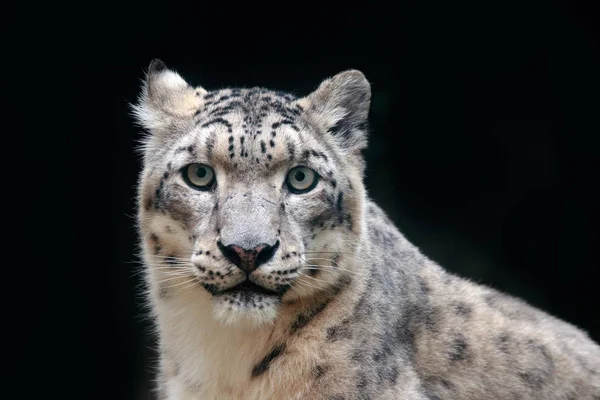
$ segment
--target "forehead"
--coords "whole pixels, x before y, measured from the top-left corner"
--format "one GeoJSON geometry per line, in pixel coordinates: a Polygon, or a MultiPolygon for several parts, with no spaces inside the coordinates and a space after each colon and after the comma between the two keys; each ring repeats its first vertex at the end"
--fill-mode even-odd
{"type": "Polygon", "coordinates": [[[278,117],[287,124],[292,124],[302,113],[302,108],[294,102],[295,97],[290,94],[268,90],[261,88],[254,88],[250,89],[228,89],[207,93],[204,97],[205,102],[203,107],[197,114],[198,121],[207,124],[216,119],[233,115],[243,115],[244,129],[248,130],[259,127],[263,124],[266,117],[278,117]]]}
{"type": "Polygon", "coordinates": [[[307,157],[327,153],[323,144],[315,139],[310,125],[304,116],[304,109],[296,102],[296,98],[290,94],[259,88],[250,89],[228,89],[206,93],[204,97],[204,106],[196,112],[193,130],[179,141],[176,152],[187,148],[188,157],[200,161],[220,164],[230,168],[244,169],[248,167],[272,169],[281,163],[300,162],[304,161],[310,163],[307,157]],[[310,154],[306,154],[307,147],[311,149],[310,154]]]}

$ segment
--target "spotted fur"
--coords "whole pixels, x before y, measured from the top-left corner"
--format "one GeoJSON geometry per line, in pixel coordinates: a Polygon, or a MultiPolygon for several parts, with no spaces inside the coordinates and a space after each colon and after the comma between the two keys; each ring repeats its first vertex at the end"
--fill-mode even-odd
{"type": "Polygon", "coordinates": [[[156,389],[160,399],[404,399],[408,400],[555,399],[600,400],[600,348],[583,331],[507,295],[447,273],[407,241],[378,206],[368,199],[363,183],[364,166],[360,151],[366,147],[370,86],[360,71],[346,71],[324,81],[314,92],[302,98],[262,88],[209,90],[192,86],[158,60],[151,62],[139,102],[132,107],[137,121],[148,132],[142,141],[143,167],[139,180],[138,223],[150,305],[156,325],[161,357],[156,389]],[[196,190],[187,185],[180,172],[190,163],[202,163],[213,167],[217,183],[206,190],[196,190]],[[236,291],[250,270],[236,267],[229,245],[258,251],[242,255],[244,264],[256,261],[265,245],[272,253],[248,277],[261,290],[236,291]],[[313,191],[294,194],[285,183],[288,170],[301,165],[315,170],[320,178],[313,191]]]}

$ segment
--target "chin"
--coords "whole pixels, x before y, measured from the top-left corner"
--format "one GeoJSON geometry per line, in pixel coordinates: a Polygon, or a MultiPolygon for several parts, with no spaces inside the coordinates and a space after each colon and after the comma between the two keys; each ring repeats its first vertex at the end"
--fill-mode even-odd
{"type": "Polygon", "coordinates": [[[212,301],[213,305],[213,315],[216,321],[229,326],[240,326],[254,328],[259,328],[273,323],[277,315],[281,302],[281,296],[274,294],[242,290],[234,290],[213,295],[212,301]]]}

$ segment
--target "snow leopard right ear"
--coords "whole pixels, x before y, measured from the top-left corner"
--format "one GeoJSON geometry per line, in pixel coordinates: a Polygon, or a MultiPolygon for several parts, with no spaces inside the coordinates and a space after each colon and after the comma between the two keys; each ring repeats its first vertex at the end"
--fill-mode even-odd
{"type": "Polygon", "coordinates": [[[154,134],[162,134],[167,131],[192,121],[194,114],[204,106],[203,95],[208,92],[200,87],[193,88],[176,72],[168,69],[164,62],[158,59],[154,59],[150,62],[137,104],[132,105],[133,114],[140,125],[154,134]]]}
{"type": "Polygon", "coordinates": [[[363,73],[357,70],[346,70],[328,79],[324,80],[314,92],[298,101],[299,105],[303,106],[309,115],[330,134],[342,150],[353,153],[365,148],[367,144],[367,124],[371,94],[371,87],[363,73]]]}

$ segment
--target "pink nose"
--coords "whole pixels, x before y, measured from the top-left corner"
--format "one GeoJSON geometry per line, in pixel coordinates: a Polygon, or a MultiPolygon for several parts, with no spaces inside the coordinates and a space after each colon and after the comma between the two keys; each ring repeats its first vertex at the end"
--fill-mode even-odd
{"type": "Polygon", "coordinates": [[[273,247],[264,243],[257,246],[252,249],[245,249],[237,245],[233,244],[225,246],[220,242],[217,242],[219,248],[225,257],[248,275],[255,270],[261,265],[269,261],[273,256],[279,245],[279,241],[277,241],[273,247]]]}

